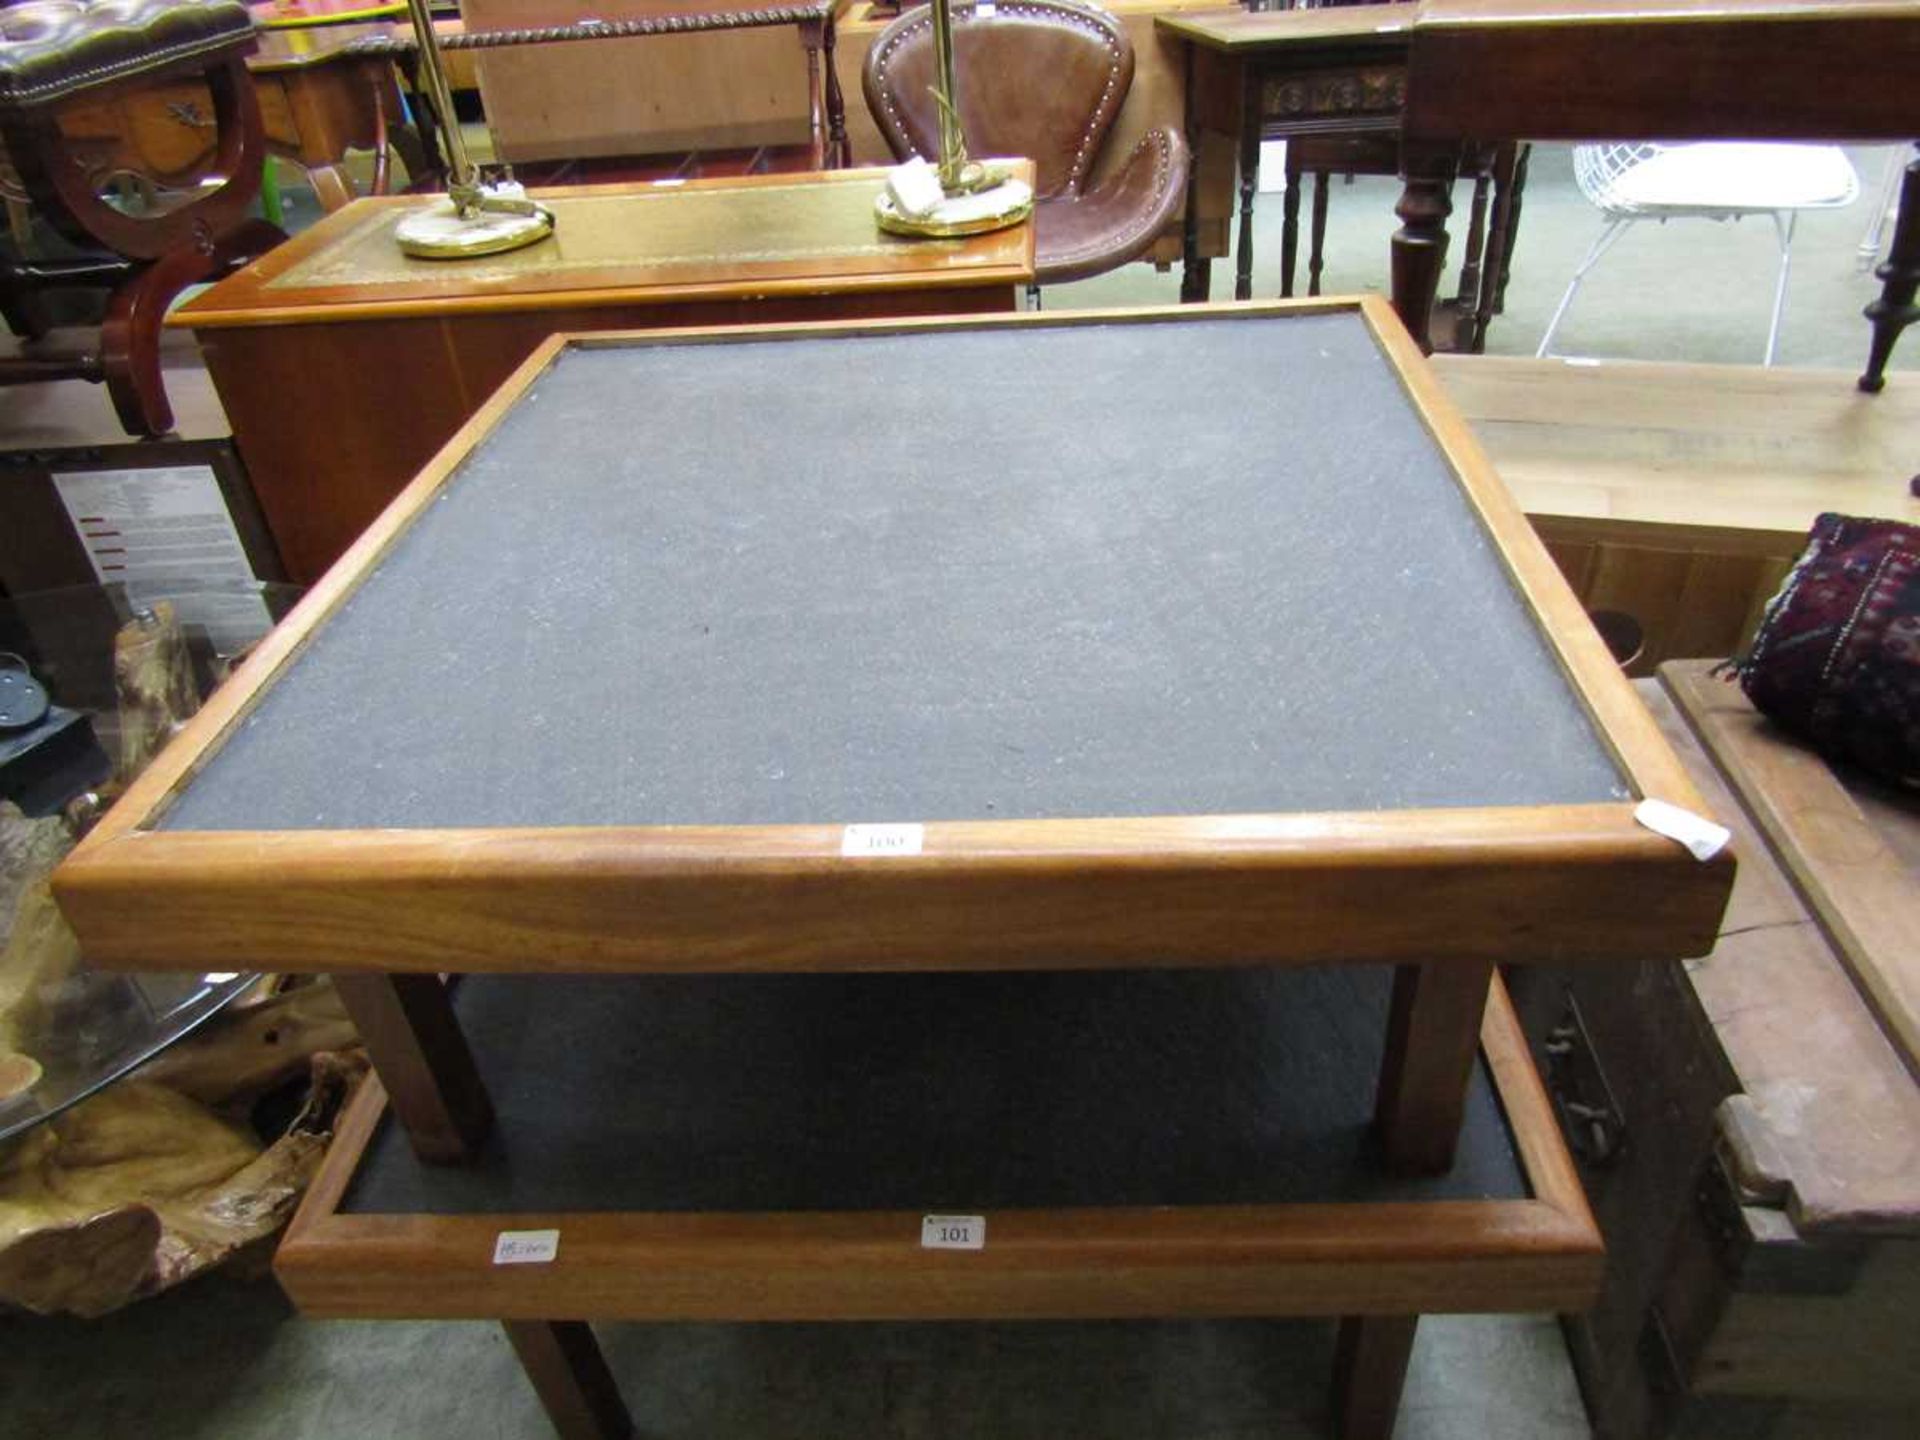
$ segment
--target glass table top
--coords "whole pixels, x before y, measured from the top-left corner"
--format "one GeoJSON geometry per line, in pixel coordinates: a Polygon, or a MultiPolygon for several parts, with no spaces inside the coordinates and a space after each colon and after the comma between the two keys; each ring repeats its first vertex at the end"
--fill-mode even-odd
{"type": "MultiPolygon", "coordinates": [[[[256,975],[227,972],[126,975],[89,968],[45,895],[45,878],[52,867],[131,776],[126,739],[117,693],[116,640],[158,625],[151,601],[120,586],[88,586],[0,598],[0,651],[24,664],[45,691],[49,709],[41,726],[0,732],[0,965],[0,1141],[39,1124],[120,1078],[200,1026],[256,983],[256,975]]],[[[202,698],[229,669],[235,637],[264,632],[298,597],[293,587],[259,584],[183,590],[171,596],[180,639],[165,651],[190,676],[192,690],[202,698]]]]}

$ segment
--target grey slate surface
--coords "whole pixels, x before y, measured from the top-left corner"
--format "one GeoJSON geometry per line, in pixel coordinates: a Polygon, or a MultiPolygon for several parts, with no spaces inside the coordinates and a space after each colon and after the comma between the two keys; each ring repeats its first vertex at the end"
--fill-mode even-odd
{"type": "Polygon", "coordinates": [[[567,977],[466,977],[455,1002],[498,1111],[494,1134],[471,1166],[422,1166],[389,1121],[375,1138],[343,1208],[370,1213],[509,1213],[694,1210],[894,1210],[975,1213],[1028,1207],[1394,1201],[1520,1197],[1528,1193],[1483,1065],[1475,1068],[1457,1162],[1445,1176],[1400,1180],[1382,1173],[1368,1137],[1391,974],[1385,966],[1310,969],[1027,974],[567,977]]]}
{"type": "Polygon", "coordinates": [[[1284,811],[1591,802],[1627,793],[1391,372],[1355,314],[571,352],[540,380],[163,821],[173,830],[827,822],[1284,811]]]}

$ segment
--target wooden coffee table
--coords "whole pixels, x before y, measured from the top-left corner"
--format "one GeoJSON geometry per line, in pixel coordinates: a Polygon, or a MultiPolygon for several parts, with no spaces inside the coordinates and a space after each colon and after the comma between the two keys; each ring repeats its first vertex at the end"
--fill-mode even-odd
{"type": "MultiPolygon", "coordinates": [[[[381,1149],[392,1185],[340,1231],[323,1222],[353,1177],[331,1171],[293,1271],[295,1290],[337,1314],[363,1278],[368,1313],[470,1313],[538,1323],[515,1333],[552,1397],[592,1384],[582,1317],[1347,1314],[1352,1432],[1384,1435],[1421,1310],[1574,1306],[1590,1292],[1591,1228],[1522,1068],[1501,1085],[1521,1169],[1463,1180],[1492,1124],[1481,1067],[1509,1065],[1496,963],[1692,954],[1712,943],[1733,870],[1643,826],[1639,800],[1701,801],[1384,301],[1371,300],[549,339],[417,480],[59,871],[56,892],[94,964],[331,971],[367,1041],[404,1138],[381,1149]],[[622,1189],[624,1168],[531,1160],[539,1106],[592,1126],[590,1096],[636,1094],[617,1067],[659,1065],[691,1089],[634,1103],[698,1139],[758,1104],[729,1085],[776,1093],[762,1139],[795,1147],[778,1091],[839,1084],[872,1062],[918,1096],[916,1029],[947,1073],[1044,1097],[1078,1093],[1070,1048],[1107,1035],[1151,1074],[1160,1018],[1195,1037],[1194,1078],[1233,1031],[1263,1094],[1267,1044],[1327,1084],[1337,1164],[1263,1137],[1254,1183],[1211,1188],[1208,1165],[1047,1158],[1097,1117],[1016,1145],[1022,1165],[915,1187],[907,1155],[784,1190],[743,1150],[726,1161],[743,1189],[622,1189]],[[1284,1003],[1259,986],[1300,967],[1370,967],[1370,992],[1284,1003]],[[491,1247],[502,1230],[563,1230],[561,1258],[500,1273],[491,1247]],[[946,1254],[907,1207],[981,1218],[985,1246],[946,1254]],[[671,1007],[672,1050],[605,1024],[618,1006],[671,1007]],[[503,1146],[555,1185],[477,1194],[503,1146]],[[1467,1184],[1414,1214],[1392,1208],[1393,1184],[1467,1184]],[[1112,972],[1216,978],[1131,988],[1096,1020],[1112,972]],[[1364,1036],[1338,1065],[1300,1058],[1319,1032],[1364,1036]],[[1291,1042],[1246,1017],[1304,1006],[1310,1022],[1291,1042]],[[1269,1184],[1290,1155],[1319,1178],[1291,1192],[1269,1184]],[[478,974],[455,1013],[442,971],[478,974]],[[1065,1018],[1053,1038],[1025,1009],[1045,1003],[1065,1018]]],[[[938,1108],[890,1131],[849,1100],[843,1137],[941,1135],[938,1108]]],[[[346,1154],[370,1143],[382,1102],[366,1100],[346,1154]]]]}
{"type": "Polygon", "coordinates": [[[413,197],[371,198],[351,204],[179,309],[170,322],[195,331],[288,572],[303,582],[315,580],[530,352],[555,331],[1012,310],[1033,272],[1032,230],[1026,225],[965,241],[905,241],[879,233],[870,212],[882,182],[879,171],[839,171],[664,184],[586,186],[542,193],[559,220],[555,237],[525,251],[463,263],[403,258],[391,239],[396,222],[426,201],[413,197]]]}

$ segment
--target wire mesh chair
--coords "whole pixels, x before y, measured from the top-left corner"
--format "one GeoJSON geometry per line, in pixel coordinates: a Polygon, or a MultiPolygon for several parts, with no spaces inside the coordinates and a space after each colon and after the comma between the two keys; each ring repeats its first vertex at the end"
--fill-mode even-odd
{"type": "Polygon", "coordinates": [[[1678,145],[1648,143],[1575,146],[1573,156],[1576,184],[1604,218],[1604,227],[1578,266],[1536,350],[1537,357],[1549,354],[1551,342],[1585,277],[1632,222],[1695,217],[1727,221],[1764,213],[1773,220],[1781,255],[1763,365],[1774,364],[1789,278],[1795,223],[1800,210],[1846,207],[1859,193],[1858,177],[1843,151],[1833,146],[1737,142],[1712,142],[1678,145]]]}

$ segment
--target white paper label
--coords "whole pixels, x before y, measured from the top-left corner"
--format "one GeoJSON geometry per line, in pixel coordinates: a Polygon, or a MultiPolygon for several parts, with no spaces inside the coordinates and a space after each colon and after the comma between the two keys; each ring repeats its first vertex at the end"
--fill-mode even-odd
{"type": "Polygon", "coordinates": [[[1700,861],[1709,861],[1731,841],[1731,832],[1726,828],[1673,804],[1655,799],[1645,799],[1637,806],[1634,814],[1635,820],[1654,832],[1681,843],[1700,861]]]}
{"type": "Polygon", "coordinates": [[[974,13],[977,18],[985,19],[994,17],[997,12],[997,7],[993,0],[982,0],[976,4],[974,13]]]}
{"type": "Polygon", "coordinates": [[[844,827],[841,848],[842,856],[908,856],[922,853],[925,826],[917,823],[898,824],[850,824],[844,827]]]}
{"type": "Polygon", "coordinates": [[[204,465],[55,473],[53,482],[101,584],[123,584],[131,601],[172,600],[183,623],[203,627],[217,652],[231,656],[255,642],[273,623],[212,468],[204,465]]]}
{"type": "Polygon", "coordinates": [[[937,1249],[982,1250],[985,1244],[986,1221],[983,1216],[927,1215],[923,1217],[921,1243],[923,1248],[937,1249]]]}
{"type": "Polygon", "coordinates": [[[500,1232],[497,1236],[493,1260],[496,1265],[549,1263],[556,1258],[560,1233],[557,1229],[500,1232]]]}

